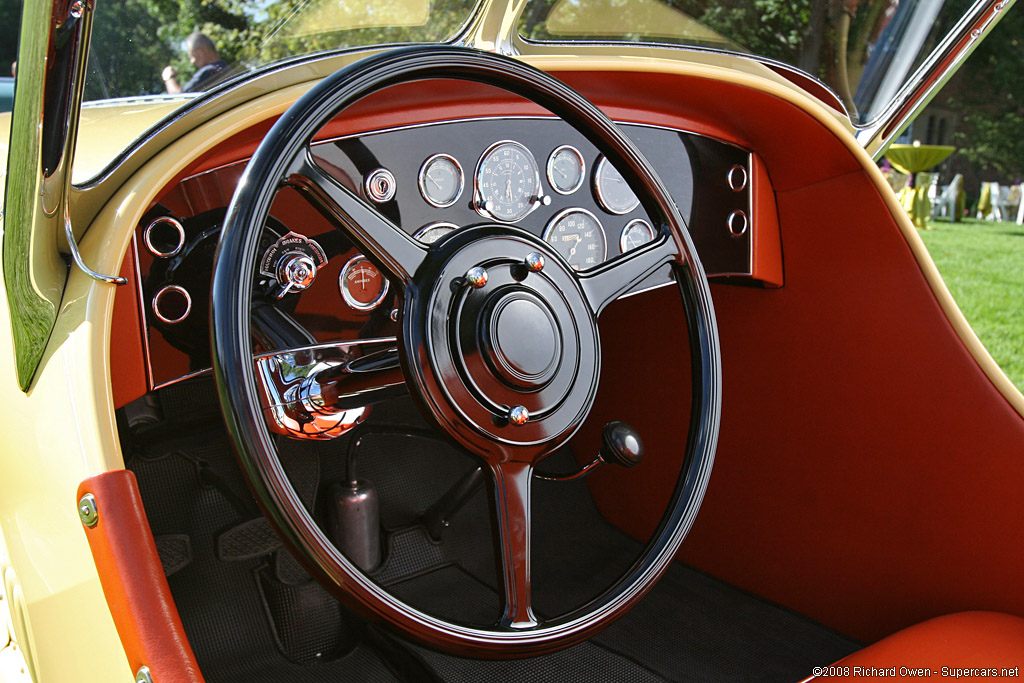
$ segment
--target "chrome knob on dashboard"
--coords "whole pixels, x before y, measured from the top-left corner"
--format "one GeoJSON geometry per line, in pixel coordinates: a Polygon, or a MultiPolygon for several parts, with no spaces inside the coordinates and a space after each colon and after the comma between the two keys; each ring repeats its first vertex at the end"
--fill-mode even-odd
{"type": "Polygon", "coordinates": [[[304,254],[291,254],[284,257],[278,267],[279,281],[288,286],[293,291],[302,291],[312,285],[315,280],[317,272],[317,266],[311,258],[304,254]]]}

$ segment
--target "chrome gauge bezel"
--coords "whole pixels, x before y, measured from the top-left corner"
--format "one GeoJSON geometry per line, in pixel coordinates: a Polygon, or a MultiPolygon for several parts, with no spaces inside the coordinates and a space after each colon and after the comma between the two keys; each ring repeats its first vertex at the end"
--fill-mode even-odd
{"type": "Polygon", "coordinates": [[[427,203],[436,208],[447,208],[455,204],[462,195],[465,184],[465,178],[463,169],[459,161],[449,154],[439,153],[429,157],[422,163],[418,175],[418,185],[421,196],[427,203]],[[458,188],[453,198],[447,202],[441,202],[432,197],[430,192],[426,184],[426,175],[431,166],[440,160],[444,160],[453,164],[457,172],[458,180],[458,188]]]}
{"type": "Polygon", "coordinates": [[[610,168],[617,173],[619,172],[610,163],[607,157],[602,156],[596,165],[593,177],[593,189],[598,202],[604,210],[616,215],[625,215],[636,209],[640,203],[639,199],[630,187],[629,189],[633,194],[634,201],[632,205],[627,208],[621,209],[615,208],[609,204],[607,194],[603,186],[604,177],[603,174],[606,168],[610,168]]]}
{"type": "Polygon", "coordinates": [[[413,234],[413,238],[424,244],[432,244],[451,232],[456,230],[460,227],[453,223],[445,221],[436,221],[423,226],[413,234]],[[440,237],[432,241],[428,242],[423,240],[421,237],[431,230],[437,229],[439,228],[449,228],[449,231],[440,237]]]}
{"type": "Polygon", "coordinates": [[[548,158],[546,166],[546,174],[549,184],[554,191],[563,195],[569,195],[574,193],[582,187],[586,177],[586,165],[583,156],[576,148],[571,145],[561,145],[553,150],[548,158]],[[578,162],[579,168],[579,175],[577,181],[573,187],[566,189],[560,187],[555,179],[554,174],[555,169],[554,164],[557,156],[561,153],[566,151],[571,152],[578,162]]]}
{"type": "Polygon", "coordinates": [[[599,218],[592,212],[581,207],[572,207],[561,210],[557,213],[548,221],[542,234],[542,240],[556,251],[563,258],[557,247],[551,244],[548,240],[558,223],[567,216],[571,214],[578,213],[583,214],[589,217],[595,222],[600,233],[603,249],[600,257],[594,265],[587,268],[580,269],[580,271],[588,270],[601,264],[607,259],[608,245],[607,234],[599,218]]]}
{"type": "Polygon", "coordinates": [[[355,298],[348,286],[346,275],[357,261],[364,261],[373,265],[364,255],[358,254],[346,262],[340,271],[338,282],[340,294],[347,305],[355,311],[368,312],[378,308],[387,295],[390,283],[387,277],[378,268],[383,284],[380,294],[373,300],[365,303],[355,298]]]}
{"type": "Polygon", "coordinates": [[[651,241],[655,238],[655,233],[654,229],[648,221],[640,218],[636,218],[628,222],[623,228],[620,234],[619,244],[621,253],[626,253],[629,249],[626,242],[628,234],[632,227],[639,225],[644,227],[650,235],[649,239],[637,246],[641,246],[651,241]]]}
{"type": "MultiPolygon", "coordinates": [[[[541,195],[541,181],[539,165],[533,153],[523,144],[514,140],[507,139],[498,141],[489,146],[480,156],[474,174],[474,196],[473,205],[478,214],[486,218],[506,224],[513,224],[521,220],[538,208],[543,203],[541,195]],[[532,197],[527,197],[528,205],[524,212],[514,218],[503,218],[495,214],[485,206],[485,201],[481,189],[481,177],[489,156],[498,149],[506,145],[518,148],[528,159],[532,167],[534,193],[532,197]]],[[[549,197],[546,203],[550,203],[549,197]]]]}

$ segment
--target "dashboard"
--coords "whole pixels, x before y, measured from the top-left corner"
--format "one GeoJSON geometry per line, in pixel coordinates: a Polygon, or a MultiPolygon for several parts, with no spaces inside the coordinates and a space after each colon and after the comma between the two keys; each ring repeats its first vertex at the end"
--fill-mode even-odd
{"type": "MultiPolygon", "coordinates": [[[[493,222],[529,232],[548,242],[573,269],[584,271],[653,239],[657,229],[617,170],[579,132],[555,117],[523,116],[474,118],[405,126],[318,141],[311,146],[312,160],[337,181],[358,193],[384,216],[423,243],[432,244],[463,227],[493,222]]],[[[356,246],[296,190],[285,186],[278,192],[259,248],[254,318],[270,321],[263,327],[279,332],[256,336],[265,351],[321,342],[395,337],[395,298],[401,294],[356,246]]],[[[242,159],[179,180],[167,189],[137,227],[133,243],[139,312],[145,329],[143,345],[150,389],[209,370],[209,286],[213,259],[224,215],[247,160],[242,159]]],[[[706,271],[710,277],[751,278],[752,272],[754,171],[749,150],[687,131],[641,124],[621,125],[656,169],[685,220],[706,271]]],[[[633,293],[672,282],[667,266],[636,287],[633,293]]]]}

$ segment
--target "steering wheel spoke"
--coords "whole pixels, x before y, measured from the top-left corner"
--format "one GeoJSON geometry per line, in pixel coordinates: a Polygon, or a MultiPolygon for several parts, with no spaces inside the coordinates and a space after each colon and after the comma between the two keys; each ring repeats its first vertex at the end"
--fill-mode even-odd
{"type": "Polygon", "coordinates": [[[388,270],[405,284],[409,283],[428,252],[424,247],[319,166],[313,159],[308,147],[298,153],[286,176],[285,182],[306,197],[316,208],[351,234],[374,257],[388,270]]]}
{"type": "Polygon", "coordinates": [[[515,630],[533,628],[539,624],[532,610],[530,557],[531,547],[531,535],[530,490],[533,467],[531,463],[515,462],[503,462],[491,465],[494,489],[494,508],[500,547],[505,599],[504,610],[499,622],[499,626],[515,630]]]}
{"type": "Polygon", "coordinates": [[[680,253],[674,241],[667,234],[663,233],[651,242],[628,252],[624,255],[600,265],[590,271],[577,276],[592,312],[597,317],[609,303],[639,284],[665,264],[679,259],[680,253]]]}

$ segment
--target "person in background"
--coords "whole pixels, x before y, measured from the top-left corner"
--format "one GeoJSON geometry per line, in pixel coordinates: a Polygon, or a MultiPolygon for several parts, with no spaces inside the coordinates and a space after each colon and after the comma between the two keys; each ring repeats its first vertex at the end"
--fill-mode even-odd
{"type": "Polygon", "coordinates": [[[162,72],[162,78],[168,93],[195,92],[205,90],[215,77],[228,67],[228,63],[221,59],[211,39],[203,33],[195,32],[188,36],[185,42],[185,46],[190,62],[197,67],[197,72],[182,87],[177,80],[178,73],[174,66],[166,66],[162,72]]]}

